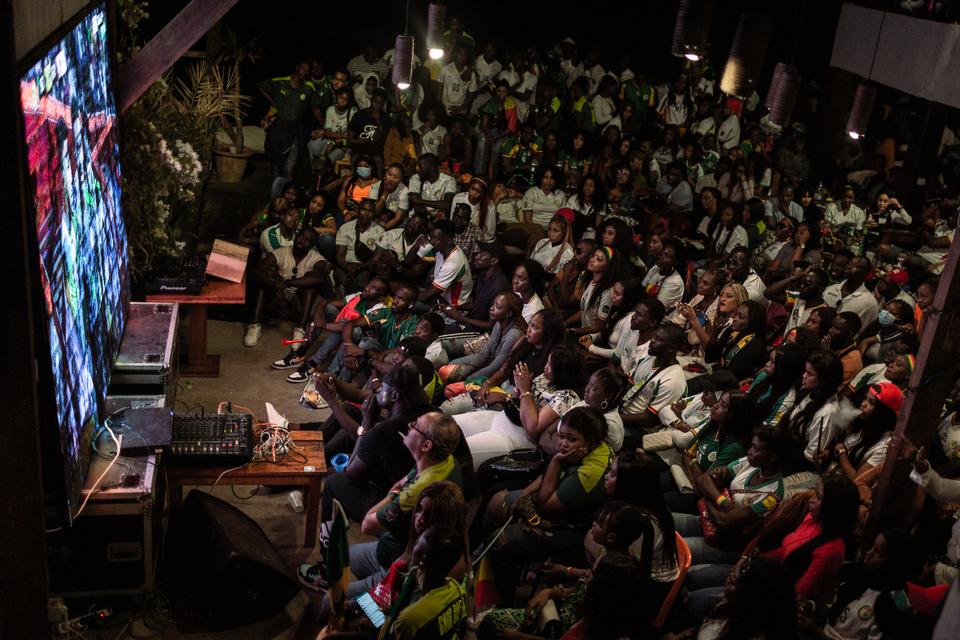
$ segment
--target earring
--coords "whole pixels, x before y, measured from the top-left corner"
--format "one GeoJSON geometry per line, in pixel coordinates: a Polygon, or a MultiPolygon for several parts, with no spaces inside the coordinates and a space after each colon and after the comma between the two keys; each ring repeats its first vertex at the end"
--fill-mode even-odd
{"type": "Polygon", "coordinates": [[[600,406],[601,410],[606,410],[608,405],[608,401],[605,399],[601,402],[600,406]]]}

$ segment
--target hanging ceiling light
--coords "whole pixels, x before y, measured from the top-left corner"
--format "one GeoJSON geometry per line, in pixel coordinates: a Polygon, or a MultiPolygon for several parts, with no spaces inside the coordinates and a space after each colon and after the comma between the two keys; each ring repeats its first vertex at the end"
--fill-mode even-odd
{"type": "Polygon", "coordinates": [[[784,63],[778,63],[775,68],[770,87],[767,96],[766,105],[769,110],[769,121],[782,127],[788,125],[799,91],[801,77],[796,66],[784,63]]]}
{"type": "Polygon", "coordinates": [[[864,83],[860,83],[856,90],[846,128],[848,134],[852,139],[857,140],[865,134],[876,96],[877,90],[875,86],[864,83]]]}
{"type": "Polygon", "coordinates": [[[412,74],[414,50],[414,39],[412,35],[403,34],[397,36],[395,40],[395,46],[392,79],[395,85],[401,90],[405,90],[409,88],[412,74]]]}
{"type": "Polygon", "coordinates": [[[742,14],[734,38],[721,81],[720,88],[724,93],[745,99],[752,94],[762,66],[772,31],[772,20],[767,16],[751,12],[742,14]]]}
{"type": "Polygon", "coordinates": [[[714,0],[680,0],[673,36],[671,50],[673,55],[693,61],[697,61],[706,56],[714,6],[714,0]]]}
{"type": "Polygon", "coordinates": [[[446,21],[446,5],[431,3],[428,7],[427,36],[427,45],[431,59],[439,59],[444,55],[443,44],[443,32],[446,21]]]}

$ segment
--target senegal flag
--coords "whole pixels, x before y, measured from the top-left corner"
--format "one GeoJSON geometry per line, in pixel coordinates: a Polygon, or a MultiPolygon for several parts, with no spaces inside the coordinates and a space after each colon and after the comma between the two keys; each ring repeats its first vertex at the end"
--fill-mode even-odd
{"type": "Polygon", "coordinates": [[[333,516],[330,524],[328,544],[324,554],[324,558],[326,566],[326,578],[329,586],[328,591],[332,608],[329,626],[336,631],[343,627],[345,593],[349,582],[350,568],[347,534],[348,520],[339,501],[334,498],[333,503],[333,516]]]}

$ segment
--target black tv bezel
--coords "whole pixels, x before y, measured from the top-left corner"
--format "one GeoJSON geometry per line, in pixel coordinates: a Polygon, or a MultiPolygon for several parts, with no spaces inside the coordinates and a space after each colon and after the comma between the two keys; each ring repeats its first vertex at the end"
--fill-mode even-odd
{"type": "MultiPolygon", "coordinates": [[[[42,457],[42,475],[46,524],[48,528],[69,527],[83,498],[82,488],[73,489],[67,479],[63,462],[63,451],[49,344],[50,339],[48,318],[44,303],[44,293],[40,277],[32,277],[32,289],[38,418],[42,457]]],[[[116,87],[117,79],[115,13],[112,3],[105,0],[92,0],[32,49],[14,66],[18,85],[16,94],[19,100],[19,82],[30,69],[44,57],[85,19],[102,6],[107,24],[107,44],[112,88],[116,103],[116,87]]],[[[21,162],[24,169],[22,174],[29,226],[27,241],[28,258],[33,275],[38,275],[39,255],[39,241],[36,224],[37,209],[34,194],[35,187],[30,176],[25,122],[22,107],[17,105],[21,162]]],[[[86,466],[85,475],[88,471],[92,452],[92,430],[86,430],[80,444],[81,466],[86,466]]],[[[128,280],[127,295],[123,297],[121,311],[124,330],[129,307],[131,288],[128,280]]],[[[97,398],[95,416],[98,426],[104,418],[104,398],[97,398]]],[[[120,346],[119,341],[111,359],[115,359],[120,346]]]]}

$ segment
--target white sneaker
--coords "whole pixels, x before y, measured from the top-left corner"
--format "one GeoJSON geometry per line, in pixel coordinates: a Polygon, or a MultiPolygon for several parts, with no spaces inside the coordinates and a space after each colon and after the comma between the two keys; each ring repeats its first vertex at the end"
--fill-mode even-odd
{"type": "Polygon", "coordinates": [[[271,424],[276,425],[282,428],[288,428],[289,421],[269,402],[266,402],[265,405],[267,417],[267,422],[271,424]]]}
{"type": "Polygon", "coordinates": [[[243,345],[246,347],[255,347],[258,343],[261,336],[262,329],[259,323],[248,324],[243,340],[243,345]]]}

